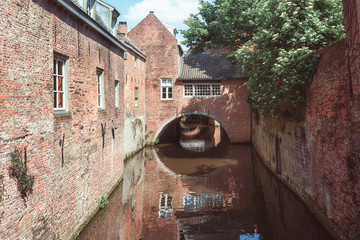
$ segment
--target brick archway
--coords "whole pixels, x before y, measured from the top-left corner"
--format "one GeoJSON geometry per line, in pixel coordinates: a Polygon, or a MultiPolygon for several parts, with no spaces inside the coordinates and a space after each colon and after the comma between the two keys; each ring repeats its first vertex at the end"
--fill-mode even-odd
{"type": "Polygon", "coordinates": [[[191,112],[181,113],[176,115],[170,118],[163,122],[161,126],[159,127],[154,136],[153,140],[158,139],[161,134],[166,127],[172,122],[176,119],[180,118],[184,116],[195,115],[200,115],[208,117],[213,119],[220,123],[221,127],[224,129],[230,140],[231,143],[233,139],[231,134],[228,128],[221,119],[209,113],[205,112],[197,111],[193,111],[195,112],[191,112]]]}

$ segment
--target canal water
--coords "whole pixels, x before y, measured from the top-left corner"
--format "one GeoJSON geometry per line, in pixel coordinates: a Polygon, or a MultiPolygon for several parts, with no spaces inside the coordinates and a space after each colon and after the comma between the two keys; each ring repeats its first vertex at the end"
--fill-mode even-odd
{"type": "Polygon", "coordinates": [[[97,213],[90,223],[80,234],[79,239],[167,240],[203,239],[208,240],[259,240],[329,240],[333,239],[310,213],[299,199],[271,174],[264,166],[256,153],[250,145],[238,145],[222,144],[218,147],[205,152],[193,152],[185,150],[178,144],[164,144],[155,149],[146,149],[125,163],[123,181],[110,197],[108,205],[97,213]]]}

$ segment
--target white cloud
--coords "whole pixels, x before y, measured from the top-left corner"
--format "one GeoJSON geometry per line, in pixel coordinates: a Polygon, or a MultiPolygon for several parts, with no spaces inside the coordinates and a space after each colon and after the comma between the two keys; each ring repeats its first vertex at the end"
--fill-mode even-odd
{"type": "Polygon", "coordinates": [[[126,21],[128,21],[130,28],[133,27],[149,14],[149,11],[154,11],[155,15],[162,21],[171,25],[179,29],[184,28],[183,21],[189,17],[190,13],[198,13],[198,0],[143,0],[142,2],[138,3],[131,7],[129,9],[128,13],[124,17],[126,21]]]}

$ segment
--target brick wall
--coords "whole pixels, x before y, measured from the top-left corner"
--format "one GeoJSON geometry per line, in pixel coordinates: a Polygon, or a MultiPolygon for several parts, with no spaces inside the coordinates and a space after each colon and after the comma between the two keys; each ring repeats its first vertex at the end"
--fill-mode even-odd
{"type": "Polygon", "coordinates": [[[0,103],[1,112],[0,119],[0,174],[4,176],[4,193],[0,207],[0,239],[48,239],[55,237],[68,240],[97,208],[101,196],[106,195],[117,182],[123,171],[123,132],[124,112],[123,51],[79,19],[51,1],[43,0],[32,1],[26,0],[1,2],[0,10],[2,14],[0,25],[3,30],[0,34],[0,56],[1,60],[0,103]],[[69,71],[69,113],[55,115],[53,103],[53,59],[55,53],[63,55],[68,59],[69,71]],[[8,170],[10,162],[10,154],[16,146],[27,150],[27,165],[29,173],[35,176],[33,191],[25,201],[21,198],[14,179],[9,177],[8,170]],[[97,67],[104,71],[105,101],[105,110],[99,111],[97,105],[97,88],[96,71],[97,67]],[[120,109],[115,109],[115,79],[120,81],[120,109]]]}
{"type": "Polygon", "coordinates": [[[246,88],[243,85],[245,81],[237,80],[222,80],[222,86],[223,90],[222,97],[208,98],[199,98],[183,97],[183,88],[182,81],[176,80],[178,72],[178,63],[179,57],[177,40],[153,13],[151,13],[128,33],[129,38],[147,55],[146,80],[146,111],[147,125],[149,130],[154,132],[153,138],[156,138],[164,127],[175,118],[187,113],[201,112],[203,114],[214,117],[218,121],[226,128],[230,136],[230,142],[250,142],[250,105],[246,102],[248,93],[246,88]],[[162,78],[169,78],[173,79],[173,100],[160,100],[160,82],[162,78]]]}
{"type": "Polygon", "coordinates": [[[145,121],[146,123],[145,112],[145,82],[146,60],[138,55],[133,51],[129,50],[127,58],[124,62],[124,100],[123,105],[125,109],[125,113],[123,133],[124,143],[124,153],[128,155],[142,147],[142,143],[145,139],[146,130],[145,121]],[[138,90],[138,104],[139,105],[135,106],[135,88],[139,89],[138,90]],[[135,58],[137,58],[135,66],[135,58]]]}
{"type": "Polygon", "coordinates": [[[269,168],[302,198],[308,206],[337,239],[346,239],[360,230],[360,212],[359,208],[360,192],[358,164],[354,167],[354,160],[351,156],[352,151],[351,122],[352,118],[351,111],[351,102],[347,61],[345,53],[345,40],[323,50],[317,73],[306,96],[306,103],[304,113],[304,120],[300,122],[292,121],[288,119],[260,119],[259,123],[253,122],[253,143],[269,168]]]}

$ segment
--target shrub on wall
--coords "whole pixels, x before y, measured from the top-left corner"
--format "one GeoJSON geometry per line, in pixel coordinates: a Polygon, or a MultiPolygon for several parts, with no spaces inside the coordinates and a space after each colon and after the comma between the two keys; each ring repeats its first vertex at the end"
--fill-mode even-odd
{"type": "Polygon", "coordinates": [[[33,189],[32,189],[34,182],[34,176],[29,174],[28,175],[26,161],[25,163],[23,162],[22,151],[21,152],[18,148],[14,148],[16,149],[11,153],[11,164],[9,169],[9,173],[10,177],[15,178],[17,181],[17,186],[19,193],[20,191],[21,196],[24,200],[27,198],[28,194],[31,194],[33,189]]]}

